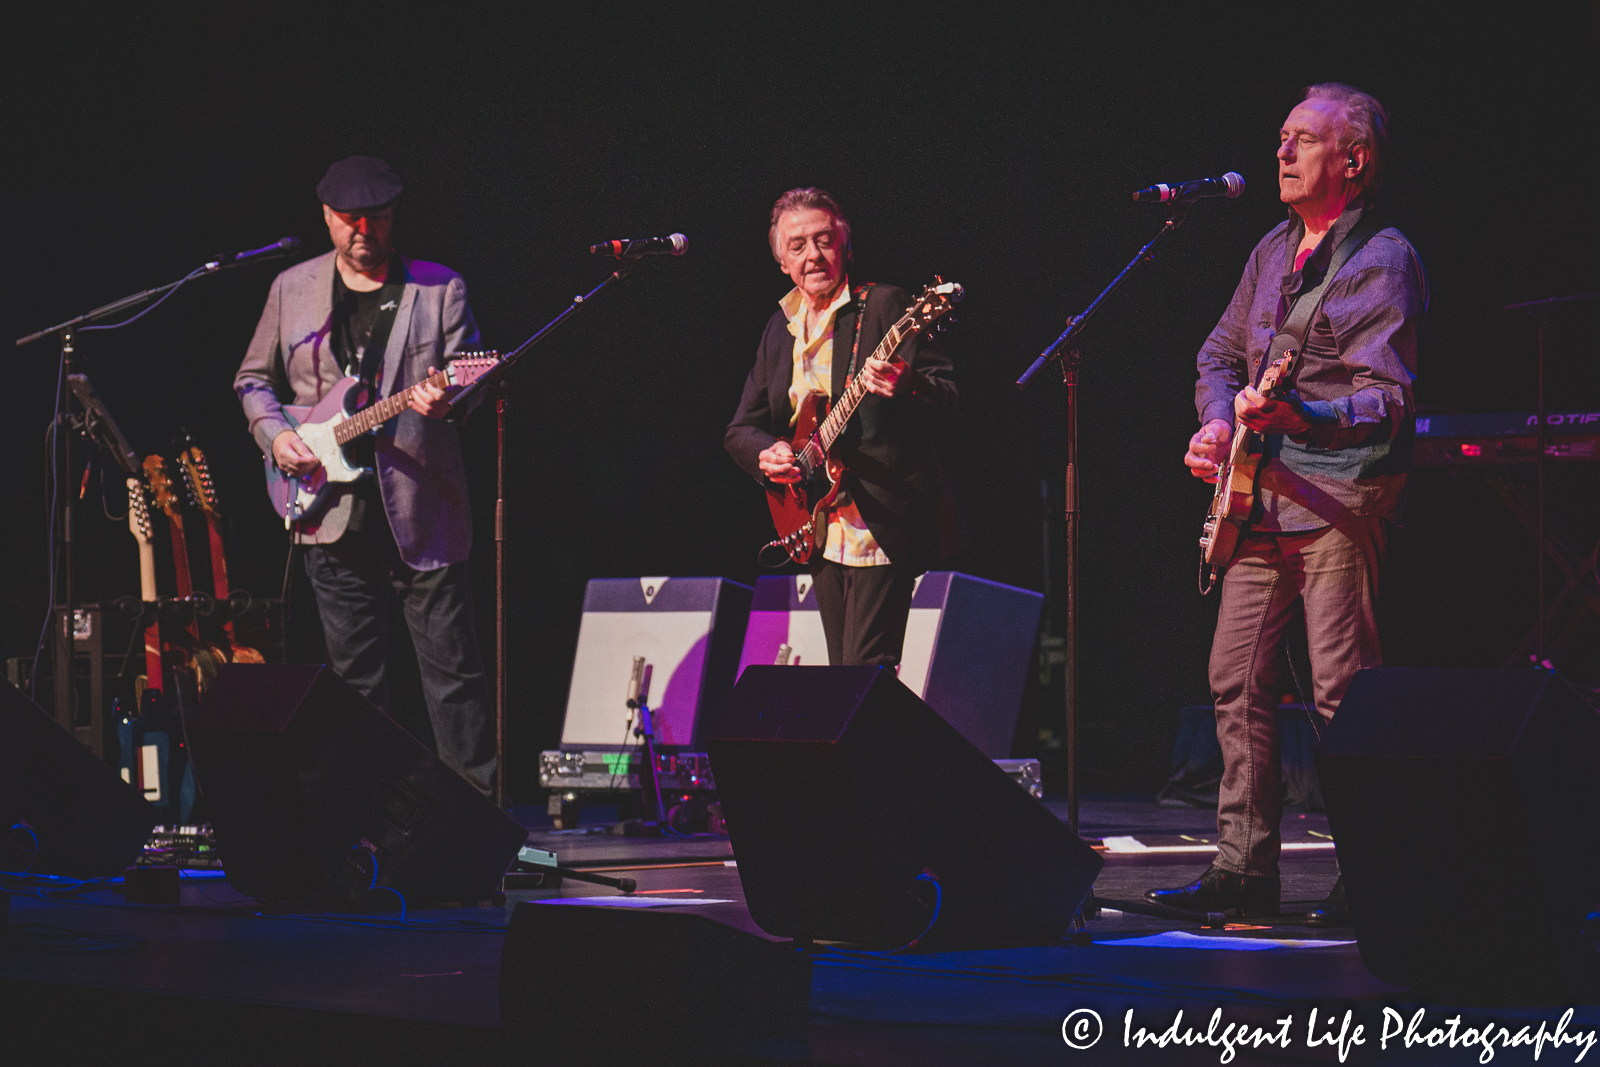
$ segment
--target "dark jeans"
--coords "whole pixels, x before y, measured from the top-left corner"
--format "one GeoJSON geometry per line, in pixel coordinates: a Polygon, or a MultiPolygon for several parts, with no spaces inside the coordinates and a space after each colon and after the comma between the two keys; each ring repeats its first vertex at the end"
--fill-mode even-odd
{"type": "Polygon", "coordinates": [[[895,667],[900,661],[915,577],[891,565],[855,567],[820,559],[812,564],[813,583],[832,665],[867,665],[895,667]]]}
{"type": "Polygon", "coordinates": [[[1312,532],[1246,535],[1225,574],[1210,664],[1210,681],[1216,705],[1216,726],[1225,766],[1218,801],[1218,867],[1240,874],[1277,875],[1281,842],[1282,784],[1276,713],[1280,697],[1292,683],[1284,674],[1286,629],[1303,610],[1312,670],[1313,699],[1323,721],[1331,720],[1356,671],[1381,664],[1376,615],[1380,563],[1387,538],[1383,519],[1358,516],[1312,532]]]}
{"type": "Polygon", "coordinates": [[[308,546],[305,566],[316,594],[332,668],[354,688],[383,709],[387,702],[385,671],[389,595],[398,596],[416,651],[439,758],[487,795],[492,793],[496,763],[493,707],[475,626],[467,562],[428,571],[416,571],[402,563],[386,522],[379,520],[376,530],[352,531],[333,544],[308,546]]]}

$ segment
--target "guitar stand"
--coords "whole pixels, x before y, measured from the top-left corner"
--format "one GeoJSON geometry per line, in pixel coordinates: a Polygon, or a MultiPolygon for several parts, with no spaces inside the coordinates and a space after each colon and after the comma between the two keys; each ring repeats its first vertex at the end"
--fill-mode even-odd
{"type": "MultiPolygon", "coordinates": [[[[54,626],[55,716],[66,729],[73,730],[76,716],[72,670],[75,610],[72,555],[71,433],[80,432],[104,447],[130,476],[142,478],[142,470],[127,468],[130,457],[136,469],[138,462],[98,401],[89,402],[94,393],[85,376],[75,373],[76,340],[79,330],[109,330],[130,324],[153,309],[190,280],[293,251],[287,247],[278,252],[256,255],[243,262],[231,253],[222,253],[174,282],[128,296],[15,340],[17,348],[54,335],[60,342],[59,376],[52,421],[52,436],[54,497],[51,513],[50,605],[49,626],[54,626]],[[70,414],[66,393],[69,387],[86,409],[82,417],[70,414]],[[116,323],[91,325],[148,304],[152,306],[116,323]],[[56,595],[57,575],[61,578],[59,604],[56,595]],[[114,440],[108,441],[107,432],[114,434],[114,440]]],[[[47,635],[42,632],[35,654],[35,668],[47,635]]],[[[37,670],[30,675],[30,696],[37,690],[37,670]]]]}
{"type": "MultiPolygon", "coordinates": [[[[1195,201],[1181,200],[1174,203],[1161,229],[1136,254],[1103,291],[1079,314],[1068,318],[1066,329],[1045,349],[1016,382],[1017,389],[1025,389],[1046,366],[1059,360],[1066,389],[1066,461],[1064,483],[1067,629],[1065,655],[1065,727],[1066,731],[1068,827],[1075,836],[1079,833],[1079,604],[1080,509],[1078,462],[1077,374],[1082,361],[1082,350],[1077,338],[1086,326],[1089,319],[1141,263],[1153,261],[1156,246],[1182,224],[1195,201]]],[[[1074,916],[1072,927],[1074,940],[1086,937],[1085,920],[1099,915],[1092,892],[1074,916]]]]}

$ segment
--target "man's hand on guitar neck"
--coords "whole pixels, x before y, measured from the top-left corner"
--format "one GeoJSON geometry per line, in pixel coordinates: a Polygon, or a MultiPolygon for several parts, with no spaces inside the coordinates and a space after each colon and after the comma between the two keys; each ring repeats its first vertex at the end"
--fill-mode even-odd
{"type": "Polygon", "coordinates": [[[759,467],[764,475],[773,482],[786,483],[794,483],[801,480],[801,473],[794,463],[794,454],[789,441],[779,440],[772,445],[760,452],[758,456],[759,467]]]}
{"type": "Polygon", "coordinates": [[[272,442],[273,459],[279,469],[289,475],[302,476],[314,473],[321,465],[320,461],[294,430],[290,429],[279,433],[272,442]]]}
{"type": "Polygon", "coordinates": [[[908,368],[906,364],[895,360],[881,360],[869,358],[862,366],[860,377],[862,384],[867,391],[885,398],[892,398],[896,393],[903,375],[908,368]]]}
{"type": "MultiPolygon", "coordinates": [[[[431,384],[425,379],[413,387],[409,405],[411,409],[426,417],[433,418],[442,418],[450,411],[449,396],[451,392],[431,384]]],[[[437,373],[437,368],[430,368],[428,374],[430,378],[437,373]]]]}
{"type": "Polygon", "coordinates": [[[1212,419],[1190,438],[1188,449],[1184,456],[1184,462],[1190,469],[1192,475],[1213,484],[1218,476],[1218,467],[1227,454],[1232,434],[1232,425],[1223,419],[1212,419]]]}
{"type": "Polygon", "coordinates": [[[1252,430],[1263,433],[1294,435],[1304,434],[1311,429],[1311,422],[1301,401],[1292,393],[1283,398],[1276,399],[1265,396],[1252,386],[1247,386],[1235,396],[1234,407],[1236,417],[1252,430]]]}

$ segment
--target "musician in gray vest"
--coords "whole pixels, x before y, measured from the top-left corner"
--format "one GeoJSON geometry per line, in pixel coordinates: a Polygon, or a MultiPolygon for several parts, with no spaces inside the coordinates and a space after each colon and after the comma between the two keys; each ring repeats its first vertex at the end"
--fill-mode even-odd
{"type": "MultiPolygon", "coordinates": [[[[1193,475],[1215,483],[1237,421],[1266,438],[1250,520],[1224,573],[1209,671],[1225,768],[1219,792],[1217,858],[1192,885],[1147,892],[1147,899],[1184,910],[1258,916],[1279,913],[1282,789],[1276,714],[1281,696],[1296,688],[1286,669],[1285,633],[1303,615],[1311,661],[1310,695],[1320,722],[1331,720],[1355,672],[1381,663],[1376,618],[1380,565],[1390,524],[1400,518],[1414,431],[1413,390],[1418,334],[1429,296],[1423,266],[1407,238],[1372,214],[1389,152],[1388,115],[1376,99],[1344,84],[1309,86],[1279,132],[1278,183],[1290,216],[1257,244],[1226,313],[1198,352],[1197,408],[1201,425],[1183,459],[1193,475]],[[1300,305],[1309,317],[1291,392],[1275,400],[1257,389],[1275,333],[1294,333],[1300,305]]],[[[1329,923],[1344,920],[1338,887],[1309,919],[1329,923]]]]}
{"type": "Polygon", "coordinates": [[[278,274],[235,382],[253,437],[285,474],[313,478],[323,463],[286,417],[283,404],[314,405],[347,376],[361,379],[374,401],[414,387],[408,408],[347,448],[367,450],[355,459],[377,475],[337,491],[332,505],[294,526],[294,542],[306,545],[305,564],[316,594],[332,668],[381,708],[388,701],[384,671],[389,597],[398,597],[413,638],[439,757],[486,794],[491,791],[496,766],[491,699],[475,629],[468,567],[472,530],[463,460],[455,426],[440,420],[449,408],[446,393],[425,380],[457,352],[477,347],[478,333],[461,276],[443,266],[395,255],[391,236],[402,183],[385,161],[354,155],[331,166],[316,189],[335,250],[278,274]]]}

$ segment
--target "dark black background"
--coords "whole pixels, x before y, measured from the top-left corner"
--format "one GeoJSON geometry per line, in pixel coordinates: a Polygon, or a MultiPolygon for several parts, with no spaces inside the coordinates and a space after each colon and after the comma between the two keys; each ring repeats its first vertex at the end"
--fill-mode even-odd
{"type": "MultiPolygon", "coordinates": [[[[1157,210],[1129,202],[1131,188],[1240,170],[1250,185],[1240,202],[1208,202],[1093,321],[1082,379],[1083,498],[1082,691],[1089,788],[1138,788],[1160,778],[1180,703],[1206,700],[1205,661],[1214,603],[1195,593],[1195,541],[1208,494],[1177,462],[1193,424],[1193,353],[1226,304],[1250,247],[1283,216],[1274,191],[1276,130],[1305,83],[1341,79],[1368,89],[1391,108],[1396,149],[1384,205],[1422,252],[1435,292],[1417,398],[1432,410],[1530,410],[1536,401],[1533,327],[1504,303],[1595,290],[1593,5],[1521,6],[1496,19],[1466,18],[1455,4],[1282,5],[1275,16],[1079,4],[687,9],[596,5],[156,8],[136,13],[64,9],[11,26],[0,192],[7,339],[184,274],[214,252],[301,234],[313,255],[329,247],[313,188],[328,162],[358,151],[388,158],[406,181],[396,243],[405,254],[446,263],[465,275],[486,344],[509,349],[605,275],[583,246],[606,238],[686,232],[689,255],[650,262],[521,365],[510,415],[511,792],[534,793],[534,755],[557,740],[585,580],[600,576],[721,574],[750,583],[769,527],[758,489],[722,453],[721,440],[763,325],[788,285],[766,250],[766,211],[784,188],[815,183],[836,193],[855,222],[855,279],[919,287],[939,272],[970,294],[949,334],[968,417],[947,448],[976,542],[963,571],[1041,589],[1041,483],[1060,496],[1062,388],[1049,380],[1020,395],[1012,380],[1160,225],[1157,210]]],[[[197,282],[129,329],[81,336],[83,363],[140,453],[162,449],[180,422],[209,450],[228,513],[233,584],[270,596],[282,580],[286,538],[261,494],[259,460],[230,386],[275,268],[261,265],[197,282]]],[[[1410,520],[1392,555],[1385,638],[1390,663],[1499,664],[1534,620],[1533,547],[1477,481],[1427,469],[1415,477],[1410,520]]],[[[9,513],[0,652],[31,655],[46,601],[46,450],[58,351],[47,340],[6,355],[9,513]]],[[[1593,302],[1556,311],[1549,327],[1549,396],[1553,410],[1600,406],[1593,302]]],[[[138,565],[125,525],[100,516],[94,482],[78,514],[78,583],[83,600],[134,592],[138,565]]],[[[475,560],[483,643],[492,648],[494,422],[481,414],[465,430],[478,532],[475,560]]],[[[1553,512],[1582,552],[1599,532],[1592,466],[1553,475],[1553,512]]],[[[1555,660],[1577,682],[1600,684],[1597,628],[1585,623],[1555,660]]],[[[1031,686],[1020,752],[1059,716],[1059,672],[1053,689],[1031,686]]]]}

